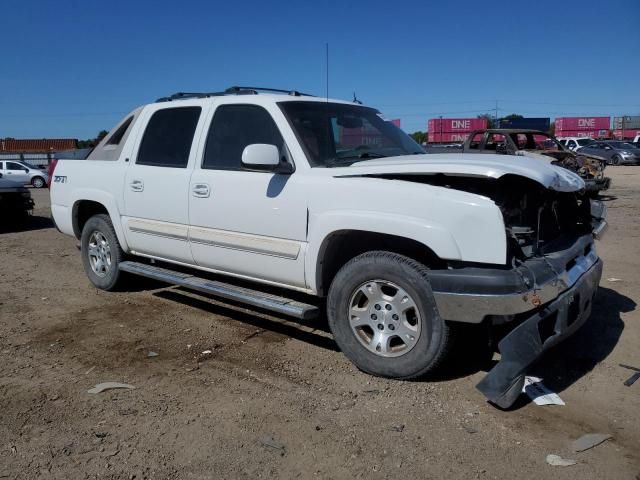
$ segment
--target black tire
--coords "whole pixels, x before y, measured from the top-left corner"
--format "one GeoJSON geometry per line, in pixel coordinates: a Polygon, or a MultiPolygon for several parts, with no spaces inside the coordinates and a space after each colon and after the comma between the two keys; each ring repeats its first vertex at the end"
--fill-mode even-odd
{"type": "Polygon", "coordinates": [[[620,165],[621,159],[622,158],[618,155],[614,155],[611,161],[612,165],[620,165]]]}
{"type": "Polygon", "coordinates": [[[86,273],[89,279],[94,286],[103,290],[115,290],[120,283],[121,279],[121,273],[119,270],[119,265],[124,259],[125,254],[119,243],[111,221],[108,215],[104,214],[99,214],[91,217],[84,225],[81,236],[81,252],[83,265],[86,273]],[[104,271],[102,275],[97,273],[92,266],[92,260],[90,256],[90,243],[95,239],[94,234],[99,237],[101,235],[107,242],[109,249],[108,260],[109,258],[109,268],[104,271]]]}
{"type": "Polygon", "coordinates": [[[428,269],[422,264],[405,256],[385,251],[372,251],[357,256],[342,267],[335,277],[330,287],[327,302],[328,322],[336,342],[342,351],[357,367],[366,372],[378,376],[401,379],[411,379],[420,377],[433,372],[442,364],[453,342],[452,330],[439,315],[428,277],[428,269]],[[351,327],[350,311],[352,298],[357,291],[372,280],[378,280],[391,282],[404,290],[416,305],[419,315],[420,333],[414,345],[407,352],[395,357],[386,357],[373,352],[360,341],[351,327]]]}
{"type": "Polygon", "coordinates": [[[38,176],[33,178],[32,177],[31,183],[34,188],[44,188],[46,185],[44,178],[38,176]]]}

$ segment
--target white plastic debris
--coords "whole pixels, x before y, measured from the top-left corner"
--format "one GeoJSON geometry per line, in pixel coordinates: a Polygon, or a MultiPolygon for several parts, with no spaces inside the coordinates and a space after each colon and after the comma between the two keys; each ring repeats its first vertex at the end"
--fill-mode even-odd
{"type": "Polygon", "coordinates": [[[574,460],[561,458],[559,455],[552,454],[546,455],[546,461],[549,465],[565,467],[575,465],[578,463],[574,460]]]}
{"type": "Polygon", "coordinates": [[[148,358],[151,358],[159,356],[159,354],[158,353],[153,351],[149,351],[147,355],[148,358]]]}
{"type": "Polygon", "coordinates": [[[212,353],[212,350],[207,349],[207,350],[202,351],[201,354],[204,355],[208,355],[212,353]]]}
{"type": "Polygon", "coordinates": [[[613,277],[609,277],[611,278],[607,278],[607,281],[612,282],[617,282],[622,281],[622,279],[613,277]]]}
{"type": "Polygon", "coordinates": [[[553,392],[543,385],[541,378],[530,376],[525,376],[525,379],[522,391],[528,395],[537,405],[565,405],[565,402],[561,399],[557,393],[553,392]]]}
{"type": "Polygon", "coordinates": [[[132,385],[122,383],[114,382],[106,382],[95,385],[95,387],[88,390],[88,394],[98,394],[103,392],[107,390],[118,389],[135,389],[136,387],[132,385]]]}

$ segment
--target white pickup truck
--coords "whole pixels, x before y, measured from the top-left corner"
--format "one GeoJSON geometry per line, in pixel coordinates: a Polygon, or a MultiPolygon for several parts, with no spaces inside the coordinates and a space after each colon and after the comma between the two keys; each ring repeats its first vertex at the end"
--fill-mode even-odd
{"type": "Polygon", "coordinates": [[[584,181],[572,172],[535,159],[499,155],[425,154],[422,148],[372,108],[354,103],[266,89],[234,87],[219,93],[176,94],[132,111],[95,149],[85,161],[59,161],[53,173],[51,192],[52,215],[58,230],[81,240],[81,256],[87,276],[98,289],[113,290],[125,275],[138,274],[268,310],[305,319],[325,313],[339,348],[361,369],[375,375],[407,379],[430,373],[442,363],[453,341],[453,331],[464,335],[464,328],[451,328],[456,323],[493,325],[511,323],[515,328],[497,344],[503,359],[477,386],[491,401],[506,408],[520,394],[525,370],[549,347],[576,331],[588,318],[603,268],[593,241],[606,227],[604,206],[583,196],[584,181]]]}

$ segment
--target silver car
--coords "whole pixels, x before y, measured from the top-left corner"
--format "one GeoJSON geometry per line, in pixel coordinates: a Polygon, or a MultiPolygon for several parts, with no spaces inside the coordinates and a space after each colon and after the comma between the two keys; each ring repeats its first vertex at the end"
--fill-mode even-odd
{"type": "Polygon", "coordinates": [[[30,184],[36,188],[42,188],[47,185],[48,177],[48,173],[25,162],[17,160],[0,160],[0,172],[5,179],[21,183],[22,184],[30,184]]]}
{"type": "Polygon", "coordinates": [[[619,165],[628,164],[635,165],[640,164],[640,149],[630,142],[616,141],[597,141],[583,147],[579,150],[581,154],[588,154],[604,158],[609,165],[619,165]]]}

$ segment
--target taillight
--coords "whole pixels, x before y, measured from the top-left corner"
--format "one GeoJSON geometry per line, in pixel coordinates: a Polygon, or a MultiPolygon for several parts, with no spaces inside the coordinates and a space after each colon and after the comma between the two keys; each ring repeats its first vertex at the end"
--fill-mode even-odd
{"type": "Polygon", "coordinates": [[[49,189],[53,178],[53,175],[58,161],[59,160],[54,158],[51,161],[48,168],[48,178],[47,185],[49,189]]]}

